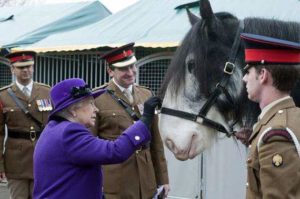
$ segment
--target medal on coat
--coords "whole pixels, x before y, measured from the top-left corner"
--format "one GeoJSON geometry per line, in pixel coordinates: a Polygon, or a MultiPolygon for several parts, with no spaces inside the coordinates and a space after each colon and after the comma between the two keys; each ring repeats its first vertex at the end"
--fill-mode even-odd
{"type": "Polygon", "coordinates": [[[51,111],[52,109],[52,107],[50,99],[38,99],[40,100],[36,100],[36,101],[38,108],[39,111],[51,111]]]}
{"type": "Polygon", "coordinates": [[[272,161],[272,162],[275,167],[280,167],[282,164],[283,163],[283,159],[281,155],[277,154],[273,156],[272,161]]]}

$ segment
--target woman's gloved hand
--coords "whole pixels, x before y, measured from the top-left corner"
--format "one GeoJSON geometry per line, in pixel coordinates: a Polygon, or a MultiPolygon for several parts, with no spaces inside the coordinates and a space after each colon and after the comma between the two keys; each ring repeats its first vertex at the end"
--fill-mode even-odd
{"type": "Polygon", "coordinates": [[[158,105],[159,108],[161,105],[161,99],[159,97],[155,96],[150,98],[144,103],[144,110],[141,118],[140,119],[141,121],[145,123],[146,127],[147,125],[149,129],[152,122],[155,113],[155,109],[158,105]]]}

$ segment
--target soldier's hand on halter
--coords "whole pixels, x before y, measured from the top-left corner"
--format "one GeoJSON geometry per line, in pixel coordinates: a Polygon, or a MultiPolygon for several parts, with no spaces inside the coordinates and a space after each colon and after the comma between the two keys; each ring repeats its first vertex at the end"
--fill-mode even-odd
{"type": "Polygon", "coordinates": [[[248,146],[249,144],[249,139],[252,133],[252,129],[248,128],[243,128],[238,131],[234,133],[234,136],[239,140],[245,145],[248,146]]]}

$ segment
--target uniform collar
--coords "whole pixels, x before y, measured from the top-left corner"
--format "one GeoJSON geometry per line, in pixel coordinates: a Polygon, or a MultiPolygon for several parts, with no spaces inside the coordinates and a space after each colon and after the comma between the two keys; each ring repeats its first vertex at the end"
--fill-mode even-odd
{"type": "Polygon", "coordinates": [[[295,107],[295,104],[293,100],[290,96],[286,96],[288,97],[284,97],[275,101],[268,105],[270,105],[271,106],[266,106],[263,110],[264,112],[260,114],[259,118],[258,116],[258,121],[254,124],[253,128],[253,132],[250,137],[249,139],[250,143],[256,136],[260,130],[263,125],[267,124],[274,115],[278,112],[283,109],[286,109],[290,107],[295,107]]]}
{"type": "Polygon", "coordinates": [[[258,118],[261,119],[264,117],[267,112],[282,101],[286,100],[287,99],[291,98],[290,96],[286,96],[286,97],[281,98],[272,102],[266,106],[262,109],[261,113],[258,118]]]}
{"type": "MultiPolygon", "coordinates": [[[[123,93],[126,88],[123,87],[118,84],[114,79],[114,77],[112,80],[115,85],[119,88],[122,93],[123,93]]],[[[133,86],[131,85],[126,89],[129,89],[130,92],[133,93],[132,90],[133,92],[133,86]]]]}
{"type": "MultiPolygon", "coordinates": [[[[28,89],[30,93],[31,93],[33,86],[33,82],[31,79],[31,82],[27,85],[26,86],[28,89]]],[[[16,80],[16,84],[21,91],[23,91],[23,89],[25,86],[21,84],[16,80]]]]}

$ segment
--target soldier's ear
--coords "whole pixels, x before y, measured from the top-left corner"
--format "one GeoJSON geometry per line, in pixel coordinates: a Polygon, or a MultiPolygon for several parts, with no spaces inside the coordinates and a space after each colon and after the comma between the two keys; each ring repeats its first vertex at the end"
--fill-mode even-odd
{"type": "Polygon", "coordinates": [[[107,68],[107,72],[111,78],[112,76],[113,78],[114,73],[113,75],[114,72],[112,68],[108,67],[107,68]]]}
{"type": "Polygon", "coordinates": [[[15,75],[14,70],[15,68],[12,66],[10,66],[11,73],[14,75],[15,75]]]}

